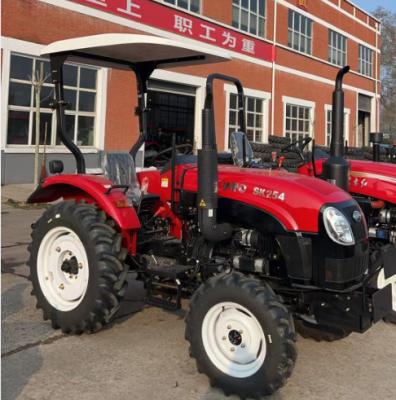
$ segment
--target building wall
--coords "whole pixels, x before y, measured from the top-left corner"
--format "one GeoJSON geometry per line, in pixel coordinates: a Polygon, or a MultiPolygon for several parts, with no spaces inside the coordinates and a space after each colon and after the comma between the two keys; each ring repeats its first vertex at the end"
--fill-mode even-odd
{"type": "MultiPolygon", "coordinates": [[[[262,40],[270,45],[274,45],[274,32],[276,36],[276,63],[245,56],[232,52],[233,58],[231,62],[192,67],[174,68],[170,71],[157,71],[153,77],[184,83],[196,88],[196,118],[195,143],[199,148],[200,116],[199,109],[203,103],[205,76],[214,71],[238,77],[246,88],[247,94],[252,93],[265,99],[265,134],[284,135],[284,97],[312,102],[315,107],[314,130],[317,143],[325,144],[325,106],[330,104],[334,78],[339,68],[327,62],[328,48],[328,28],[334,29],[348,36],[348,61],[353,71],[345,78],[346,108],[350,109],[349,126],[349,143],[356,144],[357,116],[357,93],[373,96],[371,130],[378,128],[378,98],[374,97],[379,91],[379,55],[375,66],[376,74],[372,79],[358,74],[358,45],[364,43],[374,49],[379,46],[378,24],[374,19],[344,0],[306,0],[307,11],[298,7],[299,0],[266,0],[266,35],[262,40]],[[313,19],[313,55],[302,54],[287,48],[288,9],[292,9],[313,19]],[[274,29],[275,2],[277,16],[276,29],[274,29]],[[271,119],[272,113],[275,119],[273,125],[271,119]]],[[[2,37],[20,40],[17,48],[23,50],[25,42],[44,45],[54,41],[73,37],[103,33],[147,33],[153,27],[140,27],[137,22],[79,5],[72,1],[32,0],[2,0],[2,37]]],[[[103,92],[106,98],[102,108],[97,109],[105,136],[96,145],[96,150],[128,150],[136,139],[138,134],[137,118],[133,115],[136,104],[136,84],[132,74],[111,69],[106,72],[103,92]]],[[[228,110],[226,110],[229,92],[223,83],[217,83],[215,88],[216,106],[216,126],[218,145],[220,149],[227,147],[228,110]]],[[[232,0],[213,1],[202,0],[202,19],[208,18],[230,26],[232,19],[232,0]]],[[[9,153],[3,139],[2,147],[7,159],[16,158],[17,152],[9,153]]],[[[176,37],[174,33],[159,31],[164,37],[176,37]]],[[[3,104],[2,117],[7,115],[7,106],[3,104]]],[[[180,13],[187,17],[192,14],[179,9],[180,13]]],[[[14,179],[11,174],[6,176],[6,182],[14,179]]],[[[3,74],[3,82],[9,78],[3,74]]],[[[7,129],[4,122],[1,129],[7,129]]],[[[180,35],[180,39],[190,40],[180,35]]]]}

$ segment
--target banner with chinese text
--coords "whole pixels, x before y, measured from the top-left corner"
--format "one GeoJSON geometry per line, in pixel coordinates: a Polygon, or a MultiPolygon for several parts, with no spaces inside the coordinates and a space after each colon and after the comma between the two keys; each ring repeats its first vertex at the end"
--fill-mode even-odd
{"type": "Polygon", "coordinates": [[[229,50],[270,62],[274,60],[275,55],[274,46],[253,37],[208,21],[202,19],[172,8],[147,0],[70,0],[81,4],[144,24],[188,37],[229,50]]]}

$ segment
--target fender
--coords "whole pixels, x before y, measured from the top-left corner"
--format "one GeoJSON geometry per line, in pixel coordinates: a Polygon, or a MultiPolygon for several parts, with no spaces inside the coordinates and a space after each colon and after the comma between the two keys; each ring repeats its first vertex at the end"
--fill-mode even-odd
{"type": "Polygon", "coordinates": [[[103,177],[79,174],[63,174],[46,178],[28,198],[27,203],[36,203],[51,202],[61,198],[67,199],[86,200],[90,203],[95,203],[108,215],[115,221],[122,231],[136,230],[141,227],[135,208],[128,206],[128,200],[122,189],[114,189],[109,192],[112,185],[111,181],[103,177]]]}

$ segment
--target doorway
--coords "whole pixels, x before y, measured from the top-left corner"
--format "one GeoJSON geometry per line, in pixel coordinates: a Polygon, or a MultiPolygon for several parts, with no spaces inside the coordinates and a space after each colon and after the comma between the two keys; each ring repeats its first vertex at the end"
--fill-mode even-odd
{"type": "Polygon", "coordinates": [[[358,111],[358,143],[359,147],[369,146],[369,142],[370,122],[370,113],[368,112],[362,111],[358,111]]]}
{"type": "MultiPolygon", "coordinates": [[[[192,149],[194,142],[195,104],[195,96],[196,88],[185,85],[181,85],[169,82],[165,82],[156,80],[150,80],[148,87],[148,95],[147,102],[149,110],[148,117],[148,139],[146,143],[145,151],[148,157],[152,157],[153,152],[162,152],[172,146],[172,136],[175,135],[176,141],[176,145],[180,146],[186,144],[190,144],[192,149]]],[[[169,151],[168,158],[171,154],[169,151]]]]}
{"type": "Polygon", "coordinates": [[[358,130],[357,145],[358,147],[369,146],[369,137],[371,122],[371,113],[372,97],[360,94],[358,96],[358,130]]]}

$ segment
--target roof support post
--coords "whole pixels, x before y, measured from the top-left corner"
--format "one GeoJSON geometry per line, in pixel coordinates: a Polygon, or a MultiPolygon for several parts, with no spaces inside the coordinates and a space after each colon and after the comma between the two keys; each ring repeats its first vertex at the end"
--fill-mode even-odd
{"type": "Polygon", "coordinates": [[[131,69],[135,72],[137,83],[138,107],[137,105],[136,113],[139,119],[139,138],[132,147],[130,151],[131,156],[135,159],[138,152],[141,147],[145,142],[147,138],[147,115],[149,111],[147,107],[147,84],[150,77],[153,72],[156,68],[157,64],[153,62],[144,62],[131,65],[131,69]]]}
{"type": "Polygon", "coordinates": [[[59,53],[55,54],[50,55],[51,70],[52,82],[55,86],[55,102],[52,107],[56,109],[57,121],[57,133],[61,141],[71,152],[76,160],[77,172],[84,175],[86,169],[85,165],[85,161],[82,153],[75,143],[67,137],[66,132],[65,109],[67,105],[64,99],[63,76],[63,65],[68,56],[68,53],[59,53]]]}

